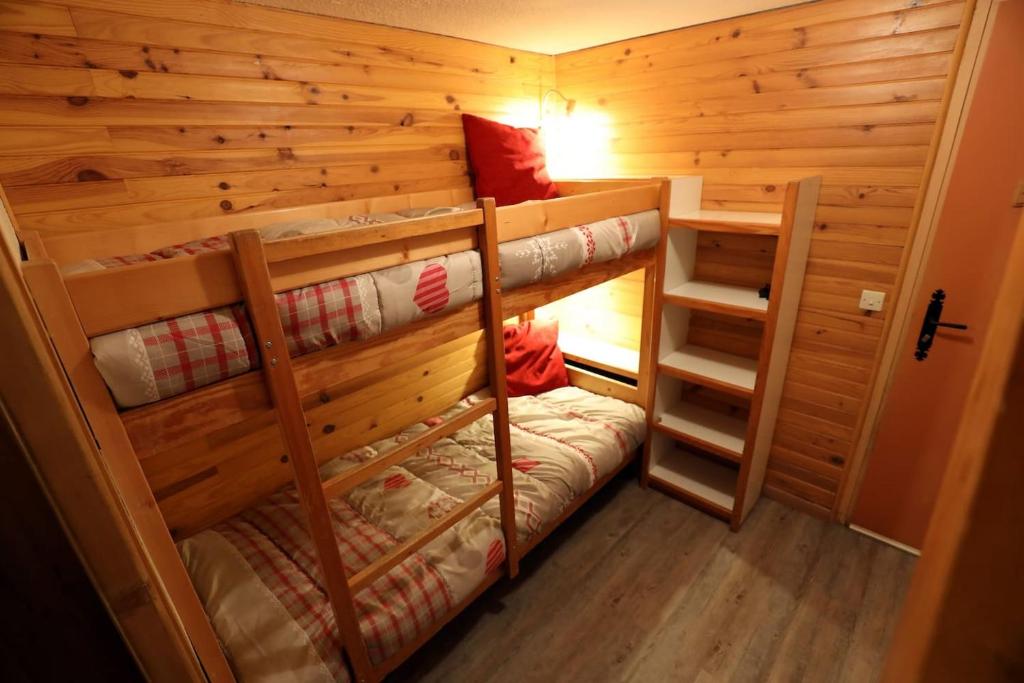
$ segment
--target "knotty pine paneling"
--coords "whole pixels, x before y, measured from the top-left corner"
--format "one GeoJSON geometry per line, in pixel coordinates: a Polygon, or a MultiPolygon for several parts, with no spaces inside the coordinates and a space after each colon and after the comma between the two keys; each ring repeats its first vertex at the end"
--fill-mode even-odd
{"type": "MultiPolygon", "coordinates": [[[[944,95],[965,10],[964,3],[933,0],[828,0],[644,37],[556,56],[557,87],[578,101],[578,111],[605,114],[612,132],[608,173],[647,175],[701,174],[704,178],[704,208],[764,211],[779,211],[786,181],[820,173],[824,180],[796,333],[765,488],[784,500],[825,513],[832,509],[840,481],[858,431],[886,314],[864,315],[857,306],[862,288],[885,291],[892,300],[944,95]]],[[[739,352],[754,350],[758,328],[703,318],[695,330],[704,342],[739,352]]],[[[727,280],[744,277],[761,263],[757,254],[729,254],[703,243],[707,270],[727,280]]]]}
{"type": "Polygon", "coordinates": [[[537,113],[540,94],[555,83],[552,57],[412,31],[214,0],[58,0],[42,3],[25,0],[0,0],[0,178],[23,228],[53,233],[96,230],[394,193],[467,186],[468,180],[460,113],[465,111],[495,118],[537,113]]]}
{"type": "MultiPolygon", "coordinates": [[[[964,3],[933,0],[829,0],[708,24],[551,57],[423,33],[214,0],[0,0],[0,178],[23,228],[55,233],[101,229],[402,192],[467,185],[460,111],[498,118],[537,112],[539,96],[554,84],[579,102],[578,111],[603,113],[611,124],[607,174],[702,174],[706,208],[778,210],[785,182],[814,173],[824,177],[811,260],[766,487],[780,497],[823,511],[830,509],[856,435],[885,315],[866,317],[856,308],[861,288],[892,292],[900,268],[964,13],[964,3]]],[[[704,267],[722,277],[745,278],[765,265],[741,242],[720,247],[706,243],[704,267]],[[726,249],[742,252],[743,267],[732,273],[726,249]]],[[[760,328],[699,315],[694,328],[707,342],[750,354],[760,328]]],[[[622,329],[638,327],[626,311],[622,329]]],[[[640,300],[632,282],[622,293],[640,300]]]]}

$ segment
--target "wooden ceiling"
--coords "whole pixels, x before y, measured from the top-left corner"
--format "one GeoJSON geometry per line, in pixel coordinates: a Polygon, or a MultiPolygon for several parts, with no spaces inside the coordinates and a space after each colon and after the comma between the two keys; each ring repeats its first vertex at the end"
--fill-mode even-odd
{"type": "Polygon", "coordinates": [[[480,41],[485,43],[548,54],[558,54],[620,40],[796,4],[807,0],[717,0],[713,2],[681,2],[677,0],[646,0],[638,3],[619,0],[424,0],[243,0],[257,4],[309,13],[351,19],[480,41]]]}

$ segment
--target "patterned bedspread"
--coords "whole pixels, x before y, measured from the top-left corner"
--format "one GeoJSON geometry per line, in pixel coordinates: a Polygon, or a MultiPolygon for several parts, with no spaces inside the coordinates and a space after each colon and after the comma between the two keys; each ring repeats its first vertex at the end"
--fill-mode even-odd
{"type": "MultiPolygon", "coordinates": [[[[246,681],[348,681],[337,629],[293,489],[288,489],[233,518],[180,544],[181,555],[239,679],[246,681]]],[[[517,531],[520,541],[526,541],[638,447],[644,435],[644,415],[639,407],[568,386],[541,395],[509,399],[517,531]]],[[[386,471],[331,503],[337,541],[348,572],[357,572],[496,479],[491,421],[487,416],[386,471]]],[[[451,607],[466,598],[505,557],[497,497],[493,499],[355,596],[360,628],[374,664],[382,662],[442,618],[451,607]]],[[[321,469],[328,477],[395,447],[428,426],[419,424],[398,435],[330,461],[321,469]]],[[[470,396],[451,412],[467,407],[477,400],[470,396]]]]}
{"type": "MultiPolygon", "coordinates": [[[[477,251],[467,251],[335,280],[276,294],[277,306],[292,357],[348,341],[370,338],[428,315],[442,313],[481,298],[483,290],[480,257],[477,251]]],[[[259,362],[244,306],[236,305],[183,316],[93,338],[90,343],[98,368],[119,406],[127,408],[174,396],[254,369],[259,362]]],[[[593,263],[606,261],[656,245],[659,237],[659,212],[647,211],[499,244],[499,252],[504,290],[536,282],[593,263]]],[[[260,230],[267,240],[338,230],[463,210],[469,207],[443,207],[431,209],[412,209],[390,214],[377,214],[277,223],[260,230]]],[[[67,274],[228,249],[229,239],[219,236],[156,250],[147,254],[123,256],[77,263],[63,270],[67,274]]]]}

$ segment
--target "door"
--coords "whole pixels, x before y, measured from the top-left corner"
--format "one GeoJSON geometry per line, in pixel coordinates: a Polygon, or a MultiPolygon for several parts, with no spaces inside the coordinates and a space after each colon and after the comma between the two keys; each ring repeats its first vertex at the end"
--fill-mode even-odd
{"type": "Polygon", "coordinates": [[[932,511],[990,318],[1022,209],[1013,206],[1015,189],[1024,178],[1024,67],[1024,0],[1008,0],[997,4],[995,20],[962,135],[925,272],[882,413],[851,523],[880,535],[919,549],[932,511]],[[925,360],[914,358],[921,326],[934,291],[941,289],[946,295],[941,321],[968,325],[966,331],[939,327],[925,360]]]}

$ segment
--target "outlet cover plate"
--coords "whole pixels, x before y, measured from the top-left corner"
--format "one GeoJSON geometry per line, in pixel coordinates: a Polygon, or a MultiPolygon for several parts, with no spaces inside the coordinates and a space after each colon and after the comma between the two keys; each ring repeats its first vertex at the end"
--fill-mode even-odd
{"type": "Polygon", "coordinates": [[[869,311],[882,311],[885,297],[885,292],[869,290],[862,290],[859,306],[862,310],[869,311]]]}

